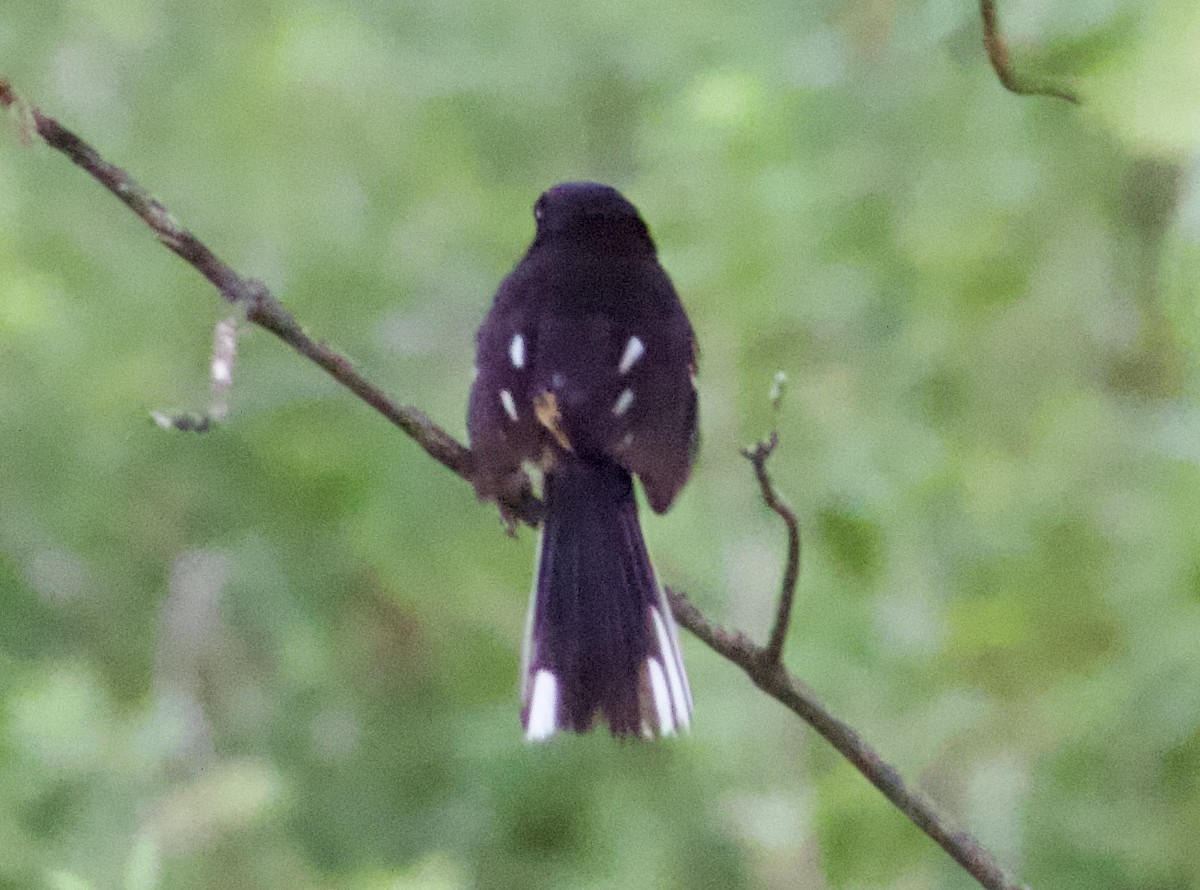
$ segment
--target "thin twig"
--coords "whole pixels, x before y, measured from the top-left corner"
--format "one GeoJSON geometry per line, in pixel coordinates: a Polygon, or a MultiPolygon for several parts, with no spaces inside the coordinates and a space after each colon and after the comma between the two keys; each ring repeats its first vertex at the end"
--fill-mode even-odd
{"type": "Polygon", "coordinates": [[[981,0],[984,45],[990,62],[1002,85],[1009,91],[1022,96],[1038,96],[1062,99],[1073,104],[1079,104],[1080,100],[1076,92],[1044,82],[1031,82],[1020,76],[1012,69],[1008,47],[1004,37],[999,28],[994,0],[981,0]]]}
{"type": "MultiPolygon", "coordinates": [[[[362,377],[346,359],[306,335],[295,320],[261,282],[239,276],[177,222],[167,209],[119,168],[105,161],[91,146],[34,107],[23,108],[6,81],[0,80],[0,107],[17,104],[19,114],[31,116],[39,136],[89,173],[132,209],[156,233],[160,241],[204,275],[229,302],[243,307],[248,320],[270,331],[319,366],[416,441],[431,457],[470,482],[474,465],[469,451],[417,409],[398,405],[362,377]]],[[[988,890],[1020,890],[996,865],[988,851],[969,835],[947,830],[928,801],[908,788],[898,774],[848,726],[830,714],[803,684],[788,673],[769,647],[759,647],[738,632],[729,632],[708,621],[683,593],[668,591],[676,620],[721,655],[743,669],[760,689],[789,708],[812,726],[894,803],[911,821],[928,834],[988,890]]],[[[506,515],[533,525],[540,520],[541,505],[525,483],[516,482],[501,500],[506,515]]],[[[788,624],[785,615],[772,633],[780,650],[788,624]]],[[[798,575],[798,540],[793,574],[798,575]]],[[[763,492],[774,492],[768,478],[763,492]]]]}
{"type": "Polygon", "coordinates": [[[210,385],[213,399],[208,413],[217,421],[224,420],[229,414],[229,394],[233,380],[233,371],[238,339],[237,316],[218,321],[214,329],[214,341],[212,357],[210,364],[210,385]]]}
{"type": "Polygon", "coordinates": [[[775,618],[763,655],[770,663],[780,663],[787,634],[789,629],[792,609],[800,571],[801,542],[798,518],[780,496],[767,470],[767,461],[778,446],[779,439],[777,430],[773,430],[768,438],[742,450],[742,454],[753,466],[764,503],[783,520],[787,531],[787,554],[775,618]]]}

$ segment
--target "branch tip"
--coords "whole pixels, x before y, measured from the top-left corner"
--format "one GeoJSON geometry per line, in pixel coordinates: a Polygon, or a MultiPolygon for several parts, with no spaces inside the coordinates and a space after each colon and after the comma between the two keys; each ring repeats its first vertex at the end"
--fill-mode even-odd
{"type": "Polygon", "coordinates": [[[781,413],[783,400],[785,396],[788,382],[788,377],[784,371],[780,370],[775,374],[770,392],[770,399],[774,413],[778,416],[781,413]]]}
{"type": "Polygon", "coordinates": [[[1018,76],[1011,66],[1011,59],[1006,41],[999,27],[994,0],[981,0],[981,13],[983,28],[983,42],[990,64],[1004,88],[1016,95],[1055,98],[1077,105],[1082,102],[1074,91],[1047,83],[1035,83],[1018,76]]]}

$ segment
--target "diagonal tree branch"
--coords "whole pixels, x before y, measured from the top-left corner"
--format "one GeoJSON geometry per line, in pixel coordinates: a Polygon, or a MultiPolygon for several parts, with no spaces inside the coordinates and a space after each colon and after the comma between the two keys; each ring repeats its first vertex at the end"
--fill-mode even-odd
{"type": "Polygon", "coordinates": [[[989,890],[1024,890],[1021,885],[1005,873],[988,850],[967,832],[951,830],[940,818],[930,801],[907,785],[902,776],[848,725],[833,715],[806,685],[789,673],[781,663],[772,659],[766,648],[756,645],[740,631],[729,631],[708,620],[683,593],[667,590],[672,610],[679,622],[716,652],[742,669],[756,686],[807,722],[919,828],[937,843],[983,887],[989,890]]]}
{"type": "MultiPolygon", "coordinates": [[[[166,246],[207,278],[227,301],[243,310],[248,321],[268,330],[319,366],[416,441],[426,452],[461,478],[471,482],[474,467],[471,452],[418,409],[398,404],[366,380],[345,358],[307,335],[295,319],[261,282],[240,276],[178,222],[168,210],[120,168],[104,160],[94,148],[35,107],[21,104],[7,81],[0,79],[0,107],[16,106],[18,113],[49,146],[58,150],[100,182],[139,216],[166,246]]],[[[740,632],[730,632],[709,621],[682,592],[667,591],[677,620],[720,655],[740,667],[758,687],[810,724],[918,827],[939,844],[987,890],[1022,890],[995,863],[990,853],[967,833],[948,830],[929,801],[908,787],[899,774],[848,726],[830,713],[805,685],[788,672],[780,661],[799,570],[799,531],[795,516],[779,498],[764,465],[777,443],[774,436],[748,452],[765,501],[782,517],[789,529],[789,553],[779,608],[768,645],[760,648],[740,632]]],[[[533,525],[540,521],[541,505],[524,479],[515,480],[499,501],[506,516],[533,525]]]]}

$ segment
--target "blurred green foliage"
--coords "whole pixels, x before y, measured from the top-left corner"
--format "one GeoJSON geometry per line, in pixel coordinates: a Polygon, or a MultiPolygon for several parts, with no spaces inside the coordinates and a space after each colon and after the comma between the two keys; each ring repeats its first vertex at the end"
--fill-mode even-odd
{"type": "MultiPolygon", "coordinates": [[[[537,192],[563,178],[607,179],[625,190],[648,218],[701,337],[704,455],[679,507],[646,527],[661,573],[720,621],[762,636],[774,601],[783,539],[736,450],[772,424],[767,390],[777,369],[791,378],[773,471],[805,523],[805,565],[787,663],[956,822],[971,829],[1031,886],[1087,890],[1200,888],[1200,317],[1200,8],[1192,0],[1000,1],[1016,66],[1077,85],[1083,107],[1005,94],[985,62],[973,3],[464,2],[460,0],[51,0],[2,6],[0,75],[134,174],[235,268],[266,281],[314,334],[348,354],[375,382],[462,434],[474,331],[498,282],[528,242],[537,192]]],[[[229,423],[204,437],[156,431],[147,411],[205,405],[211,329],[226,307],[107,193],[45,147],[27,147],[9,115],[0,157],[0,888],[95,888],[969,888],[973,883],[812,733],[695,640],[684,640],[698,706],[693,736],[667,745],[616,744],[601,733],[531,749],[521,741],[514,698],[532,539],[507,540],[490,509],[377,416],[261,331],[243,332],[229,423]]]]}

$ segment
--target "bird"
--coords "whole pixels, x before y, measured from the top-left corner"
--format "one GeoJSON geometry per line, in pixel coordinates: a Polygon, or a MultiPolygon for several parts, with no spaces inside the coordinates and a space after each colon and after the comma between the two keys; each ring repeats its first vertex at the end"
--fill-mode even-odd
{"type": "Polygon", "coordinates": [[[477,495],[495,501],[515,474],[533,468],[541,472],[544,513],[539,532],[521,668],[521,721],[528,741],[545,741],[560,731],[584,733],[603,721],[614,736],[656,738],[690,729],[693,703],[674,618],[643,541],[633,480],[636,476],[654,513],[665,513],[688,480],[699,449],[696,336],[677,292],[657,256],[657,248],[638,210],[615,188],[596,182],[563,182],[543,192],[534,205],[535,235],[526,252],[500,285],[476,337],[475,377],[470,391],[467,422],[477,495]]]}

